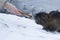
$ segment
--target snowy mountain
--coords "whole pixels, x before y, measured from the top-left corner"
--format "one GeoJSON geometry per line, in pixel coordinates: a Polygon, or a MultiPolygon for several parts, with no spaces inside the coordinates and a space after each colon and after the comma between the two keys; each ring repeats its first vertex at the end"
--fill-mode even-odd
{"type": "Polygon", "coordinates": [[[55,32],[51,33],[52,32],[47,32],[44,30],[42,30],[42,26],[41,25],[37,25],[34,20],[29,19],[22,17],[14,16],[16,15],[4,14],[0,13],[0,40],[60,40],[60,33],[55,32]]]}

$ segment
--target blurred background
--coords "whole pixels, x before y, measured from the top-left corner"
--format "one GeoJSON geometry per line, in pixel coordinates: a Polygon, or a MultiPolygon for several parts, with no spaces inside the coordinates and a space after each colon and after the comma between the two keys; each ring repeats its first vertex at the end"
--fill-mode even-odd
{"type": "Polygon", "coordinates": [[[49,12],[53,10],[57,10],[60,11],[60,0],[8,0],[8,2],[12,3],[14,5],[20,10],[21,10],[25,13],[27,13],[31,15],[31,16],[35,16],[33,15],[35,14],[42,11],[49,12]]]}

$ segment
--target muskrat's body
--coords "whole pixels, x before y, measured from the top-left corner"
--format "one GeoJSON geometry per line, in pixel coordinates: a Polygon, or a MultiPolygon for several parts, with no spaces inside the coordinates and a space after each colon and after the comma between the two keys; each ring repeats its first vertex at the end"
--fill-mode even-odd
{"type": "Polygon", "coordinates": [[[60,32],[60,12],[54,11],[50,12],[49,14],[45,12],[41,12],[35,15],[35,21],[38,25],[39,24],[43,26],[43,30],[44,29],[47,31],[52,31],[50,32],[56,31],[60,32]]]}

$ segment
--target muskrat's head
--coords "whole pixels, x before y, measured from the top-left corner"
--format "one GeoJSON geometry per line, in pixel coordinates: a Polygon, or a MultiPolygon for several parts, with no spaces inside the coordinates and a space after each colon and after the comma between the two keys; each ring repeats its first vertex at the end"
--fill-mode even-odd
{"type": "Polygon", "coordinates": [[[43,25],[43,24],[47,23],[48,18],[49,20],[49,15],[45,12],[41,12],[37,13],[34,17],[36,23],[39,24],[43,25]]]}

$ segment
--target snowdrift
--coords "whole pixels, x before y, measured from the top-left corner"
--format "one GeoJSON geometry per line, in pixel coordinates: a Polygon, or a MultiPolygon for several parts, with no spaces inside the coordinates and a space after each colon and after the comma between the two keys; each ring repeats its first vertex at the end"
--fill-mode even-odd
{"type": "Polygon", "coordinates": [[[37,25],[34,20],[29,19],[22,17],[14,16],[16,15],[4,14],[0,13],[0,40],[60,40],[60,33],[55,32],[51,33],[52,32],[47,32],[44,30],[42,30],[42,26],[41,25],[37,25]]]}

